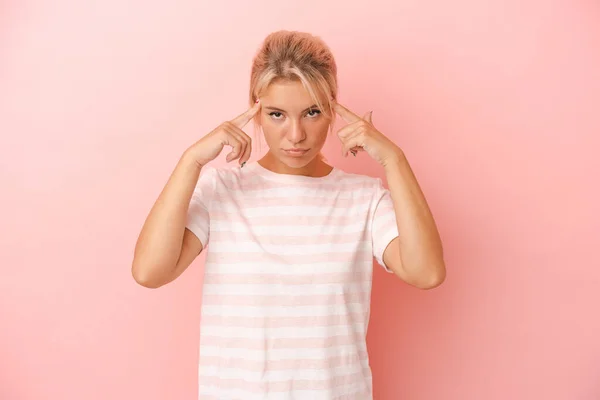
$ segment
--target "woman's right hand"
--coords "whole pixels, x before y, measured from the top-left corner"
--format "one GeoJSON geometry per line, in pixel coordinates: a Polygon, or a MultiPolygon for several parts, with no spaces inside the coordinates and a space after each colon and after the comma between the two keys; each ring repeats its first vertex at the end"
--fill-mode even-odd
{"type": "Polygon", "coordinates": [[[256,114],[260,109],[260,101],[240,115],[232,120],[224,122],[186,150],[186,154],[190,155],[200,168],[216,158],[221,152],[226,145],[232,148],[231,152],[226,156],[226,161],[230,162],[238,158],[240,164],[247,162],[250,157],[252,148],[251,144],[252,140],[242,129],[256,114]]]}

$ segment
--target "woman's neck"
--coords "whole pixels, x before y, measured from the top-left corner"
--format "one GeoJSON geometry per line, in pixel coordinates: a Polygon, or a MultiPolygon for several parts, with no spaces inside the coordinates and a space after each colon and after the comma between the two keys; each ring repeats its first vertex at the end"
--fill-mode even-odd
{"type": "Polygon", "coordinates": [[[281,161],[269,152],[257,162],[264,168],[276,173],[291,175],[299,175],[313,177],[323,177],[328,175],[332,172],[333,167],[327,164],[320,159],[320,157],[316,157],[306,165],[299,168],[291,167],[281,161]]]}

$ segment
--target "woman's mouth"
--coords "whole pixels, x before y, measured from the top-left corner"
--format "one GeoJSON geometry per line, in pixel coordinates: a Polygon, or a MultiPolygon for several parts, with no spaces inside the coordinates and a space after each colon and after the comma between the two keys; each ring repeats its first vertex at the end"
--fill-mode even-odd
{"type": "Polygon", "coordinates": [[[299,157],[305,155],[309,150],[310,149],[291,148],[289,149],[284,149],[284,152],[288,155],[294,157],[299,157]]]}

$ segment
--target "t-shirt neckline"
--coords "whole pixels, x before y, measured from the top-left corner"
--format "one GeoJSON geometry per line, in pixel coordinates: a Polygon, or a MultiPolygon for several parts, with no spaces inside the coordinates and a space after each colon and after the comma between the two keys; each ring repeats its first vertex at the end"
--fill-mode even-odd
{"type": "Polygon", "coordinates": [[[333,167],[329,174],[321,177],[314,177],[310,176],[279,173],[270,170],[264,167],[256,161],[248,164],[247,166],[259,175],[264,177],[270,179],[282,182],[301,182],[303,183],[308,182],[312,182],[316,183],[320,182],[329,181],[335,178],[339,171],[337,168],[333,167]]]}

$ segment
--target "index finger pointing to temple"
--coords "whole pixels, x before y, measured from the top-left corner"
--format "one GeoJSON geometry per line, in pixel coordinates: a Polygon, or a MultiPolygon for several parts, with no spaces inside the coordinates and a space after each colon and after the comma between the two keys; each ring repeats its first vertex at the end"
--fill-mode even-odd
{"type": "Polygon", "coordinates": [[[260,103],[255,103],[252,107],[232,120],[231,121],[234,125],[241,129],[242,128],[254,117],[260,108],[260,103]]]}
{"type": "Polygon", "coordinates": [[[358,116],[340,104],[336,102],[335,102],[333,106],[333,107],[337,114],[339,114],[346,122],[350,123],[355,122],[362,119],[362,118],[358,116]]]}

